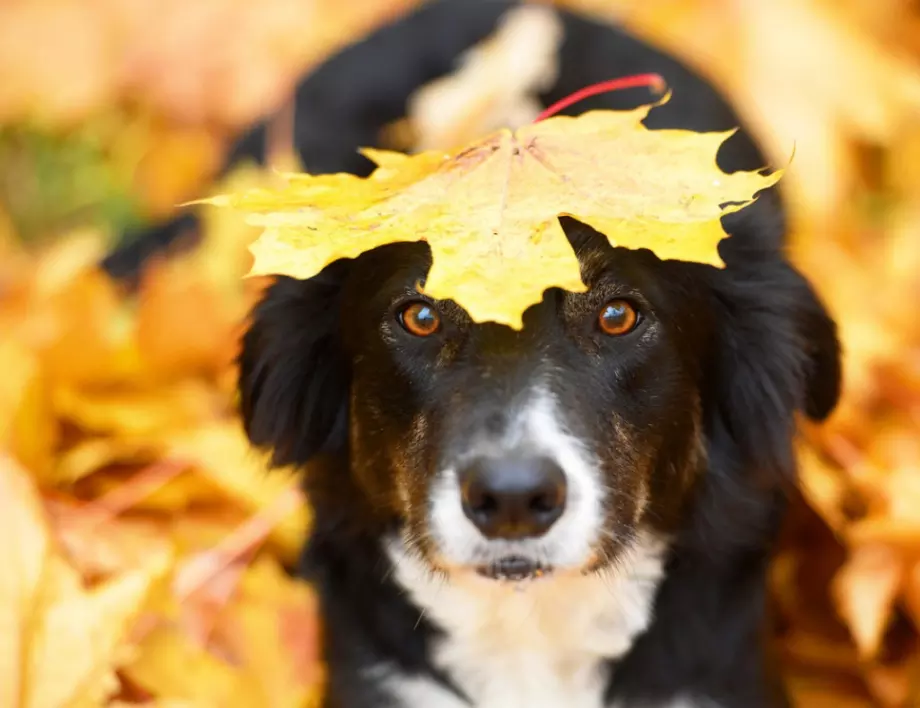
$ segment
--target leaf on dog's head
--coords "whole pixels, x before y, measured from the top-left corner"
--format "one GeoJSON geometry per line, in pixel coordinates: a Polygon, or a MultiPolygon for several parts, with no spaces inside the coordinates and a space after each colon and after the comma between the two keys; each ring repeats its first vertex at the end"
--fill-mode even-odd
{"type": "Polygon", "coordinates": [[[494,321],[520,329],[524,310],[541,300],[546,289],[557,286],[577,293],[585,290],[576,256],[557,218],[568,214],[604,233],[613,246],[652,249],[660,258],[693,261],[722,266],[716,245],[725,235],[719,217],[751,202],[756,192],[777,182],[781,173],[739,172],[727,175],[716,166],[716,151],[731,132],[698,133],[680,130],[649,131],[641,124],[652,105],[629,111],[592,111],[577,117],[555,117],[517,130],[496,132],[465,148],[447,153],[430,151],[411,156],[375,151],[367,153],[380,167],[367,179],[345,174],[289,176],[287,187],[276,191],[261,190],[203,201],[253,212],[248,220],[266,229],[252,248],[255,259],[252,274],[310,278],[336,259],[355,257],[376,247],[395,242],[427,241],[432,251],[432,266],[423,289],[435,299],[452,299],[465,308],[475,321],[494,321]]]}

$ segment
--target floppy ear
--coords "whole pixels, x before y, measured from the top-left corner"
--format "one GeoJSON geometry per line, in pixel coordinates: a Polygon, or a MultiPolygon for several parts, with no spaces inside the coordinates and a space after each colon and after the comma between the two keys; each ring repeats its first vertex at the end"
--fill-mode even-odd
{"type": "Polygon", "coordinates": [[[240,365],[239,385],[243,422],[250,441],[256,446],[271,449],[275,465],[303,464],[316,454],[345,450],[347,442],[349,367],[340,345],[339,326],[340,296],[349,263],[340,261],[330,265],[314,278],[303,281],[283,277],[270,287],[253,312],[250,326],[243,338],[240,365]]]}
{"type": "Polygon", "coordinates": [[[709,404],[712,427],[730,436],[742,463],[767,474],[774,479],[777,472],[784,476],[794,470],[791,444],[796,412],[802,411],[810,417],[820,419],[828,416],[838,401],[841,373],[840,350],[834,323],[806,280],[777,253],[771,255],[766,250],[742,263],[737,263],[713,274],[712,289],[715,300],[715,331],[714,352],[708,374],[710,398],[709,404]]]}

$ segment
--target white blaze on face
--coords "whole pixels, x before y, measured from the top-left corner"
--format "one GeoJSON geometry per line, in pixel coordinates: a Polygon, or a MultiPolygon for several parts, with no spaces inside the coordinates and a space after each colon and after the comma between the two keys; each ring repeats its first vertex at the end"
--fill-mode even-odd
{"type": "Polygon", "coordinates": [[[549,391],[537,388],[513,416],[505,435],[475,444],[450,466],[439,471],[432,487],[430,528],[439,562],[447,568],[474,565],[485,565],[511,555],[527,557],[560,570],[581,568],[592,560],[592,550],[601,532],[604,488],[598,462],[586,445],[569,432],[557,401],[549,391]],[[521,454],[540,455],[552,458],[565,474],[567,487],[565,511],[543,537],[515,540],[487,540],[464,514],[457,468],[466,461],[481,457],[521,454]]]}

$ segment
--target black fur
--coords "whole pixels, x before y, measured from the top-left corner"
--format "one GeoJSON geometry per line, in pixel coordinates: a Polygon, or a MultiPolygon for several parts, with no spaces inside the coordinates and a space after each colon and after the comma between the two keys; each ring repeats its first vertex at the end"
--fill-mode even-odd
{"type": "MultiPolygon", "coordinates": [[[[596,233],[570,220],[565,226],[574,245],[605,268],[624,269],[651,294],[659,335],[651,344],[601,359],[620,375],[624,359],[630,362],[626,383],[588,382],[574,365],[562,386],[597,392],[574,397],[573,405],[596,406],[609,399],[610,412],[657,430],[650,524],[678,534],[656,602],[654,623],[622,660],[611,664],[607,700],[654,706],[687,692],[716,701],[721,708],[764,708],[784,703],[764,638],[765,572],[782,514],[785,488],[795,480],[791,439],[798,411],[820,420],[833,409],[839,392],[840,366],[835,328],[815,294],[783,256],[784,216],[778,190],[770,190],[754,205],[724,220],[732,236],[720,246],[728,268],[660,261],[647,252],[596,251],[596,233]],[[674,400],[699,401],[697,418],[663,404],[674,400]],[[700,440],[704,454],[690,461],[690,444],[700,440]],[[675,480],[664,471],[680,467],[687,477],[675,480]]],[[[304,555],[302,572],[318,586],[325,626],[323,649],[331,677],[326,708],[396,706],[366,670],[383,661],[452,686],[431,661],[431,642],[439,633],[395,585],[380,539],[409,523],[392,491],[392,455],[425,456],[425,450],[403,450],[392,435],[407,426],[417,406],[447,392],[458,395],[458,411],[472,411],[492,393],[474,385],[443,386],[423,351],[376,338],[389,289],[427,263],[424,246],[400,244],[334,264],[309,281],[280,278],[256,309],[242,349],[240,385],[244,423],[253,444],[273,450],[276,464],[310,464],[306,487],[315,511],[315,527],[304,555]]],[[[440,0],[339,54],[303,81],[296,94],[296,146],[310,171],[367,173],[371,167],[355,148],[377,143],[380,127],[403,114],[409,95],[423,83],[451,70],[458,54],[487,35],[511,2],[440,0]]],[[[677,62],[624,33],[573,15],[565,15],[566,34],[559,81],[543,99],[547,104],[595,81],[636,73],[659,71],[674,91],[671,102],[649,114],[648,127],[724,130],[739,126],[738,117],[710,86],[677,62]]],[[[461,322],[456,330],[470,333],[447,365],[458,382],[481,356],[489,338],[511,336],[461,322]]],[[[766,162],[747,132],[740,130],[721,149],[718,162],[726,171],[761,168],[766,162]]],[[[533,332],[552,331],[567,296],[552,290],[526,321],[533,332]]],[[[566,111],[634,107],[649,98],[639,89],[593,98],[566,111]]],[[[151,251],[146,247],[114,253],[105,264],[114,274],[130,277],[142,263],[130,254],[151,251]]],[[[578,361],[587,344],[556,346],[561,337],[546,335],[561,361],[578,361]]],[[[492,383],[498,388],[525,374],[523,358],[492,383]]],[[[236,153],[261,156],[258,126],[236,153]]],[[[513,339],[512,352],[544,347],[534,340],[513,339]]],[[[169,241],[170,225],[158,227],[159,244],[169,241]]]]}

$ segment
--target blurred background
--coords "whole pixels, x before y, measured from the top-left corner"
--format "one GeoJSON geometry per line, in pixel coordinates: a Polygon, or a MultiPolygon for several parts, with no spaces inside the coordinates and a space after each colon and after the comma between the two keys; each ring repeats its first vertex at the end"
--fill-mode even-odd
{"type": "MultiPolygon", "coordinates": [[[[206,210],[197,247],[146,267],[136,291],[114,284],[96,265],[126,230],[166,216],[176,204],[208,193],[272,182],[273,172],[244,164],[216,184],[212,181],[236,133],[256,119],[276,114],[270,133],[275,165],[289,166],[290,92],[301,75],[340,48],[414,7],[416,0],[3,0],[0,14],[0,529],[5,538],[0,555],[0,628],[0,699],[1,706],[302,706],[317,696],[323,671],[315,659],[316,625],[310,589],[284,575],[310,522],[290,470],[264,474],[264,460],[249,449],[237,425],[233,359],[242,322],[265,282],[243,278],[251,262],[245,246],[258,234],[236,214],[206,210]]],[[[807,273],[839,321],[845,352],[845,397],[833,420],[819,429],[804,426],[799,444],[802,482],[772,573],[773,635],[798,706],[920,706],[920,197],[920,4],[915,0],[559,0],[559,4],[620,24],[693,66],[730,97],[777,165],[795,156],[785,181],[792,212],[791,258],[807,273]]],[[[504,72],[486,72],[464,89],[471,98],[493,90],[480,77],[508,80],[504,72]]],[[[396,124],[393,141],[414,128],[396,124]]]]}

